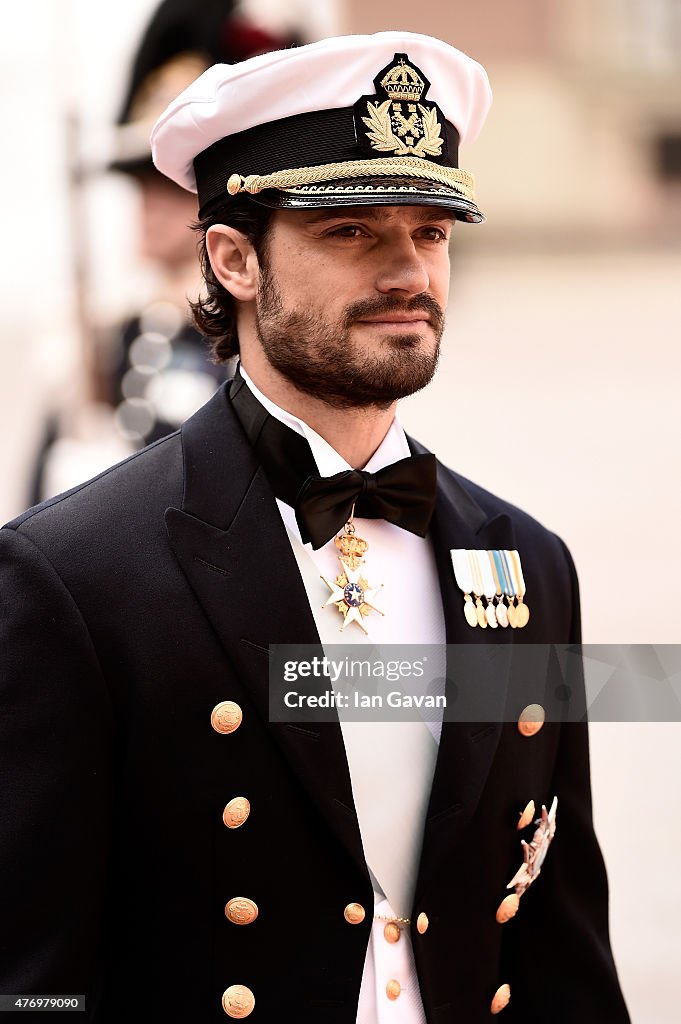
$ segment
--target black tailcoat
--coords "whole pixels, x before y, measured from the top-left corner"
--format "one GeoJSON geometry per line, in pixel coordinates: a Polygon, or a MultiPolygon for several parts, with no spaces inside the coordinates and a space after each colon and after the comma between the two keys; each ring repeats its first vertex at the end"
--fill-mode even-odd
{"type": "MultiPolygon", "coordinates": [[[[247,985],[256,996],[253,1023],[354,1024],[373,905],[339,724],[305,727],[268,723],[268,644],[319,641],[302,580],[274,499],[223,389],[179,430],[88,483],[29,511],[0,531],[0,805],[0,991],[15,994],[86,993],[89,1021],[221,1024],[221,992],[233,983],[247,985]],[[232,735],[219,735],[209,725],[212,707],[229,698],[243,707],[243,723],[232,735]],[[236,926],[224,917],[225,902],[236,895],[254,899],[260,914],[250,926],[236,926]],[[249,798],[251,815],[238,830],[223,825],[222,808],[236,795],[249,798]],[[342,911],[352,901],[370,909],[362,925],[348,925],[342,911]]],[[[413,915],[426,912],[431,926],[422,936],[411,926],[416,962],[428,1024],[476,1024],[491,1020],[490,1001],[501,983],[511,984],[511,1001],[500,1017],[509,1024],[625,1024],[627,1018],[609,948],[606,875],[592,826],[586,725],[549,723],[529,739],[514,724],[451,724],[444,725],[425,830],[413,915]],[[557,832],[540,876],[523,897],[516,918],[500,926],[494,913],[522,859],[517,816],[530,798],[547,804],[558,794],[557,832]]],[[[438,501],[432,528],[449,643],[471,641],[450,564],[450,548],[517,548],[521,553],[532,613],[523,643],[579,641],[578,591],[573,565],[563,542],[523,513],[439,465],[438,501]]],[[[513,630],[485,635],[503,690],[513,630]]]]}

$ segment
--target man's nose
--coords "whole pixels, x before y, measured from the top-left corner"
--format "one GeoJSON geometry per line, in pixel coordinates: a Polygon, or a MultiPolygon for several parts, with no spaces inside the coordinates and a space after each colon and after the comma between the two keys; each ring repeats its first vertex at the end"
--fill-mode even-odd
{"type": "Polygon", "coordinates": [[[375,284],[378,291],[387,293],[392,292],[400,292],[410,295],[427,291],[430,283],[427,268],[411,237],[404,239],[391,239],[382,246],[378,268],[376,273],[375,284]]]}

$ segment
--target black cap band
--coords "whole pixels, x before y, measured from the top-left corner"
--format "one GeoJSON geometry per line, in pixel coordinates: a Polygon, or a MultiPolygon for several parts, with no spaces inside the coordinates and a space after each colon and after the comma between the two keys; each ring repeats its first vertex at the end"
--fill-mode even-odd
{"type": "MultiPolygon", "coordinates": [[[[359,146],[356,133],[354,107],[347,107],[309,112],[263,124],[219,140],[194,158],[200,216],[204,215],[219,200],[223,202],[229,199],[226,188],[227,180],[234,173],[246,176],[251,174],[268,175],[285,169],[368,159],[365,151],[359,146]]],[[[459,133],[450,122],[444,121],[446,144],[442,157],[432,159],[431,163],[458,168],[459,133]]]]}

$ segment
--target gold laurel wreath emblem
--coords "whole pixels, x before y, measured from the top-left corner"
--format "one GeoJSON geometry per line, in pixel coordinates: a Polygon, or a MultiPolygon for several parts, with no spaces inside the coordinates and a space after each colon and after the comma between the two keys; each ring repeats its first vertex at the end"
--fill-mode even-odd
{"type": "Polygon", "coordinates": [[[420,157],[441,155],[443,140],[441,134],[441,126],[438,120],[436,107],[428,108],[421,104],[417,104],[423,119],[423,136],[413,145],[406,144],[393,132],[389,110],[392,101],[389,99],[379,104],[367,103],[368,117],[362,117],[372,148],[380,152],[390,152],[397,156],[413,155],[420,157]]]}

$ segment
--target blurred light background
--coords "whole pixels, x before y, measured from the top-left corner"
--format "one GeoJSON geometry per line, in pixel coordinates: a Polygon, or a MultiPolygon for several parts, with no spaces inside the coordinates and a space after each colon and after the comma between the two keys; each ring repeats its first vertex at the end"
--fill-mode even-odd
{"type": "MultiPolygon", "coordinates": [[[[291,26],[310,39],[329,34],[401,28],[439,35],[484,63],[496,98],[480,140],[462,154],[462,165],[476,173],[479,203],[489,218],[483,227],[456,226],[453,256],[452,298],[440,375],[428,390],[403,404],[404,425],[455,469],[524,508],[564,538],[573,552],[581,579],[585,641],[596,643],[678,643],[681,561],[675,531],[681,521],[678,394],[681,377],[681,4],[676,0],[490,0],[411,3],[382,0],[252,0],[244,6],[278,30],[291,26]]],[[[105,6],[79,0],[34,0],[30,7],[4,6],[0,108],[3,123],[0,374],[0,522],[27,506],[47,413],[78,408],[89,382],[81,368],[91,333],[126,316],[154,290],[153,272],[140,258],[137,238],[138,196],[123,176],[93,172],[106,164],[132,56],[156,0],[124,0],[105,6]]],[[[600,724],[591,725],[595,816],[610,875],[613,946],[634,1022],[668,1024],[679,1020],[676,986],[681,954],[681,816],[681,727],[677,724],[600,724]]],[[[73,430],[98,438],[79,465],[81,479],[123,456],[132,440],[103,431],[96,415],[82,417],[73,430]]]]}

